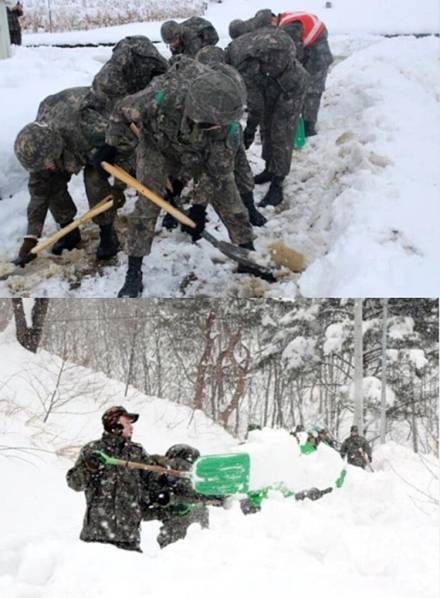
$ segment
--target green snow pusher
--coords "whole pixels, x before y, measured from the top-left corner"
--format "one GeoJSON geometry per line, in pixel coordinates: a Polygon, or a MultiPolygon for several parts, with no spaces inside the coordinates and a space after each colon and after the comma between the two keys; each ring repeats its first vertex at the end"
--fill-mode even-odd
{"type": "Polygon", "coordinates": [[[240,493],[247,493],[249,489],[250,458],[247,453],[212,455],[202,456],[196,460],[191,471],[187,472],[160,466],[122,460],[111,456],[102,451],[94,451],[105,466],[122,466],[131,469],[139,469],[152,472],[167,474],[179,477],[190,479],[195,490],[204,495],[228,496],[240,493]]]}

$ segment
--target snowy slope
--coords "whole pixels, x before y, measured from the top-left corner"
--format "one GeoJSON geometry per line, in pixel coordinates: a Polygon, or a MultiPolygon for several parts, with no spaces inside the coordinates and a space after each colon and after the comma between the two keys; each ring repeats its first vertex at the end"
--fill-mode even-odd
{"type": "MultiPolygon", "coordinates": [[[[375,2],[334,2],[334,9],[324,11],[319,3],[308,3],[306,8],[314,9],[330,23],[331,47],[337,59],[328,79],[319,122],[320,135],[310,140],[301,152],[296,152],[285,188],[286,201],[278,209],[266,208],[269,224],[256,232],[256,247],[260,254],[267,255],[266,243],[278,237],[305,254],[307,268],[303,276],[285,273],[274,286],[234,273],[235,267],[203,240],[195,247],[181,231],[161,231],[153,245],[153,253],[145,262],[145,296],[181,296],[183,283],[185,296],[264,296],[268,297],[323,296],[439,296],[440,278],[437,262],[440,246],[435,223],[438,219],[439,169],[440,85],[439,40],[433,37],[420,39],[409,37],[386,39],[373,34],[389,28],[392,15],[398,29],[405,22],[409,31],[425,31],[428,22],[438,23],[435,3],[423,2],[423,11],[410,1],[381,3],[382,11],[375,2]]],[[[38,103],[47,95],[71,86],[88,84],[110,54],[111,48],[16,48],[13,57],[0,63],[0,103],[3,107],[0,146],[0,235],[0,272],[15,255],[26,226],[26,175],[13,154],[12,145],[19,129],[35,117],[38,103]]],[[[0,285],[2,295],[32,295],[106,297],[115,296],[125,277],[126,257],[121,253],[112,264],[97,268],[94,257],[97,240],[96,226],[85,226],[83,248],[58,260],[40,259],[29,266],[25,277],[15,277],[0,285]]],[[[220,28],[223,44],[227,43],[227,26],[232,17],[248,16],[263,5],[256,0],[232,4],[227,0],[221,4],[210,4],[207,16],[220,28]]],[[[155,39],[161,23],[148,23],[84,32],[88,41],[116,40],[129,33],[146,33],[155,39]]],[[[81,177],[75,177],[69,187],[81,213],[86,207],[81,177]]],[[[254,173],[261,169],[260,147],[257,142],[248,153],[254,173]]],[[[208,230],[227,240],[226,231],[212,212],[208,230]]],[[[46,41],[78,40],[79,32],[41,36],[46,41]]],[[[47,218],[45,235],[56,230],[51,217],[47,218]]],[[[257,201],[267,191],[265,186],[256,189],[257,201]]],[[[130,212],[134,200],[130,198],[123,212],[130,212]]],[[[122,237],[126,232],[123,219],[118,222],[122,237]]]]}
{"type": "MultiPolygon", "coordinates": [[[[39,405],[36,393],[27,387],[31,372],[54,360],[45,351],[33,356],[16,345],[10,331],[0,335],[0,446],[40,447],[40,451],[0,453],[2,487],[0,517],[0,595],[10,598],[118,598],[122,595],[132,598],[171,598],[178,595],[184,598],[260,598],[321,593],[342,598],[354,595],[363,598],[435,598],[438,594],[438,510],[416,488],[438,498],[438,489],[429,470],[437,472],[436,459],[418,456],[392,442],[374,453],[375,475],[350,467],[344,487],[316,502],[295,502],[275,494],[263,504],[262,512],[245,518],[235,503],[230,510],[211,508],[211,530],[191,526],[187,539],[160,551],[155,541],[158,522],[142,525],[143,554],[126,553],[107,546],[82,544],[78,539],[84,506],[83,496],[68,489],[63,478],[77,447],[99,434],[99,415],[104,405],[122,402],[142,413],[134,435],[149,451],[162,450],[175,441],[187,441],[199,445],[203,451],[236,450],[232,438],[201,416],[188,423],[188,411],[177,405],[139,395],[121,401],[122,385],[82,368],[71,374],[79,384],[102,383],[100,401],[93,397],[80,398],[49,419],[48,427],[37,422],[39,405]]],[[[267,459],[258,466],[262,473],[280,465],[280,454],[274,449],[286,442],[287,434],[265,431],[250,438],[246,447],[264,449],[267,459]]]]}

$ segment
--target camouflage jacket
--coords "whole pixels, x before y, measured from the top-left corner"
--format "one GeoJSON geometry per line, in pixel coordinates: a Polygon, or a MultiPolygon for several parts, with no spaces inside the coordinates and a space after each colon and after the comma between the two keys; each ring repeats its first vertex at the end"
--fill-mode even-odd
{"type": "Polygon", "coordinates": [[[8,5],[7,8],[8,26],[10,32],[21,32],[21,26],[19,21],[19,17],[23,16],[23,10],[21,5],[17,3],[16,5],[11,8],[8,5]]]}
{"type": "Polygon", "coordinates": [[[104,142],[107,118],[118,100],[126,96],[137,92],[145,88],[153,77],[164,73],[168,67],[168,62],[158,51],[148,37],[142,36],[130,36],[123,39],[115,46],[111,57],[94,77],[91,89],[82,103],[83,121],[86,121],[91,129],[101,132],[101,143],[104,142]]]}
{"type": "Polygon", "coordinates": [[[370,463],[372,459],[372,453],[370,445],[364,437],[360,436],[350,436],[345,439],[340,448],[340,453],[343,458],[347,456],[348,463],[359,466],[364,467],[366,463],[361,453],[365,453],[370,463]]]}
{"type": "Polygon", "coordinates": [[[57,163],[58,169],[73,174],[78,173],[86,163],[90,163],[96,146],[94,130],[83,121],[81,109],[84,99],[90,91],[89,87],[68,88],[44,99],[39,106],[36,121],[49,124],[63,139],[64,148],[61,156],[57,163]]]}
{"type": "Polygon", "coordinates": [[[193,16],[181,23],[181,40],[179,45],[176,49],[172,50],[172,54],[183,54],[189,56],[194,57],[201,48],[210,45],[215,46],[219,40],[217,32],[212,24],[207,20],[201,17],[193,16]]]}
{"type": "Polygon", "coordinates": [[[130,123],[135,123],[141,130],[141,135],[153,138],[158,149],[169,161],[179,166],[182,178],[187,180],[205,175],[213,182],[215,187],[225,193],[237,193],[233,173],[236,153],[240,144],[240,130],[238,122],[213,131],[203,131],[191,128],[185,115],[185,101],[190,84],[196,77],[211,71],[210,67],[187,57],[183,56],[174,63],[164,75],[154,78],[147,88],[118,102],[110,118],[106,139],[107,143],[118,148],[122,152],[130,152],[138,142],[129,127],[130,123]]]}
{"type": "Polygon", "coordinates": [[[245,82],[247,91],[248,126],[254,128],[261,122],[263,111],[274,111],[278,103],[298,97],[302,97],[306,86],[309,80],[309,75],[296,58],[295,46],[289,36],[281,30],[273,27],[264,27],[238,37],[231,42],[226,49],[226,61],[238,70],[245,82]],[[264,105],[270,97],[271,107],[264,105]]]}
{"type": "Polygon", "coordinates": [[[86,499],[86,512],[80,537],[83,541],[96,541],[116,544],[120,543],[135,548],[139,548],[140,538],[141,508],[145,484],[148,479],[149,474],[140,470],[132,470],[118,466],[103,466],[94,473],[86,465],[87,458],[96,450],[104,451],[111,456],[123,459],[146,463],[150,463],[150,458],[141,445],[125,439],[119,436],[105,432],[100,440],[91,442],[83,447],[75,464],[67,473],[67,482],[69,487],[76,491],[84,491],[86,499]]]}

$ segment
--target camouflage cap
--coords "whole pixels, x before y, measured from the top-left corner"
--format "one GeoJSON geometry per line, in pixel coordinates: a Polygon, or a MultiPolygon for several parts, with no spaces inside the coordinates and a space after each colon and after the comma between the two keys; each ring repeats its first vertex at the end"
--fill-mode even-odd
{"type": "Polygon", "coordinates": [[[17,158],[23,167],[29,171],[39,171],[43,169],[47,163],[59,158],[63,150],[63,141],[61,136],[53,129],[45,123],[34,122],[27,125],[18,133],[14,146],[14,150],[17,158]]]}
{"type": "Polygon", "coordinates": [[[270,9],[262,9],[257,11],[255,15],[252,20],[255,26],[256,27],[260,27],[269,26],[272,24],[272,20],[274,16],[270,9]]]}
{"type": "Polygon", "coordinates": [[[198,51],[195,58],[199,62],[210,66],[225,62],[225,54],[223,49],[217,46],[205,46],[198,51]]]}
{"type": "Polygon", "coordinates": [[[197,123],[208,123],[218,125],[226,125],[239,120],[243,112],[245,99],[240,85],[230,76],[218,71],[211,70],[211,72],[201,75],[194,80],[191,84],[188,91],[185,102],[185,114],[188,118],[197,123]]]}
{"type": "Polygon", "coordinates": [[[356,425],[352,425],[350,429],[350,433],[358,433],[358,426],[356,425]]]}
{"type": "Polygon", "coordinates": [[[237,19],[232,21],[229,26],[229,34],[232,39],[234,39],[246,33],[252,32],[262,27],[272,26],[273,15],[270,9],[262,9],[257,12],[254,17],[246,20],[237,19]]]}
{"type": "Polygon", "coordinates": [[[129,418],[133,423],[137,421],[140,414],[130,413],[122,406],[113,406],[105,411],[102,417],[102,422],[104,429],[108,432],[112,433],[120,431],[121,427],[119,423],[119,419],[121,416],[125,416],[129,418]]]}
{"type": "Polygon", "coordinates": [[[200,456],[200,451],[194,447],[186,444],[176,444],[172,446],[166,451],[165,456],[170,459],[174,459],[177,458],[182,459],[190,463],[194,463],[200,456]]]}
{"type": "Polygon", "coordinates": [[[229,26],[229,34],[232,39],[235,39],[245,33],[249,32],[249,28],[247,26],[246,22],[240,19],[236,19],[232,21],[231,22],[229,26]]]}
{"type": "Polygon", "coordinates": [[[231,65],[222,63],[218,63],[210,66],[218,72],[224,73],[226,75],[232,78],[239,88],[243,99],[243,103],[247,102],[246,101],[247,95],[247,91],[245,83],[242,76],[236,68],[231,65]]]}
{"type": "Polygon", "coordinates": [[[162,24],[160,33],[162,38],[165,43],[169,44],[177,37],[181,34],[181,26],[176,21],[172,20],[168,20],[162,24]]]}

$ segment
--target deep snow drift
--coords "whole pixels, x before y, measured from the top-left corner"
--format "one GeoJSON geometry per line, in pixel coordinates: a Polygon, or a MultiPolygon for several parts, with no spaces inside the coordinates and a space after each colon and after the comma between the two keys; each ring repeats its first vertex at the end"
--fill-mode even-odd
{"type": "Polygon", "coordinates": [[[78,539],[84,508],[84,496],[68,489],[64,477],[79,446],[100,434],[99,417],[106,405],[121,402],[142,413],[133,436],[151,452],[164,451],[170,444],[184,440],[200,447],[203,453],[226,452],[249,449],[254,458],[253,466],[261,481],[269,478],[277,468],[289,466],[285,450],[294,441],[286,432],[269,430],[253,433],[245,445],[238,446],[223,430],[198,413],[194,418],[188,408],[131,392],[124,400],[123,385],[90,371],[70,366],[58,392],[61,399],[75,398],[49,416],[48,424],[42,425],[40,399],[53,390],[53,372],[59,368],[60,359],[42,351],[36,357],[19,347],[8,331],[0,335],[0,448],[18,446],[40,450],[1,451],[2,496],[0,514],[0,594],[9,598],[85,598],[129,596],[133,598],[210,597],[264,598],[268,596],[305,595],[316,592],[338,597],[435,598],[438,594],[438,508],[416,489],[438,498],[438,489],[430,470],[437,474],[437,462],[434,458],[419,456],[391,442],[374,452],[374,475],[349,466],[345,486],[316,502],[296,502],[273,493],[258,514],[245,517],[235,503],[230,510],[210,508],[211,526],[208,531],[192,525],[187,538],[160,551],[155,541],[159,525],[156,521],[142,525],[143,554],[126,553],[109,546],[84,544],[78,539]],[[37,392],[34,376],[41,382],[37,392]]]}
{"type": "MultiPolygon", "coordinates": [[[[286,201],[279,207],[264,209],[270,223],[255,231],[257,252],[267,256],[267,242],[281,237],[288,245],[305,253],[307,268],[302,275],[283,272],[273,286],[235,273],[235,266],[204,241],[193,246],[181,231],[160,231],[144,264],[145,296],[264,296],[268,297],[321,296],[437,296],[440,291],[440,277],[437,262],[440,245],[435,223],[439,216],[438,200],[440,181],[438,165],[440,156],[439,126],[440,71],[438,39],[404,37],[388,39],[373,34],[389,29],[392,15],[397,17],[398,30],[427,31],[427,22],[436,23],[437,8],[429,2],[422,11],[408,0],[394,13],[395,3],[388,2],[381,19],[369,20],[362,11],[355,15],[350,2],[334,2],[335,10],[324,11],[318,3],[310,2],[304,7],[317,11],[329,24],[331,46],[337,60],[330,74],[320,113],[319,135],[309,141],[303,150],[294,153],[292,169],[285,186],[286,201]]],[[[0,63],[0,99],[3,110],[0,149],[0,203],[1,225],[0,270],[16,254],[26,226],[27,178],[12,152],[14,138],[21,127],[35,117],[38,104],[46,95],[74,85],[87,85],[111,53],[111,48],[15,48],[13,58],[0,63]]],[[[85,226],[83,247],[59,259],[44,257],[29,265],[24,276],[13,277],[0,285],[2,295],[114,297],[125,279],[126,256],[122,253],[109,265],[96,265],[97,226],[85,226]]],[[[207,15],[221,31],[223,45],[227,43],[227,25],[232,18],[248,16],[264,5],[258,1],[231,5],[230,1],[210,5],[207,15]]],[[[146,33],[157,40],[160,22],[83,32],[88,41],[116,40],[127,34],[146,33]]],[[[87,210],[81,177],[75,177],[70,187],[80,213],[87,210]]],[[[39,36],[41,42],[82,40],[80,32],[39,36]]],[[[249,156],[254,173],[262,168],[259,143],[250,148],[249,156]]],[[[226,230],[211,211],[209,230],[227,240],[226,230]]],[[[129,199],[117,223],[122,237],[125,232],[124,213],[132,209],[133,199],[129,199]]],[[[46,236],[56,229],[50,217],[45,226],[46,236]]],[[[267,188],[257,187],[256,198],[260,200],[267,188]]]]}

